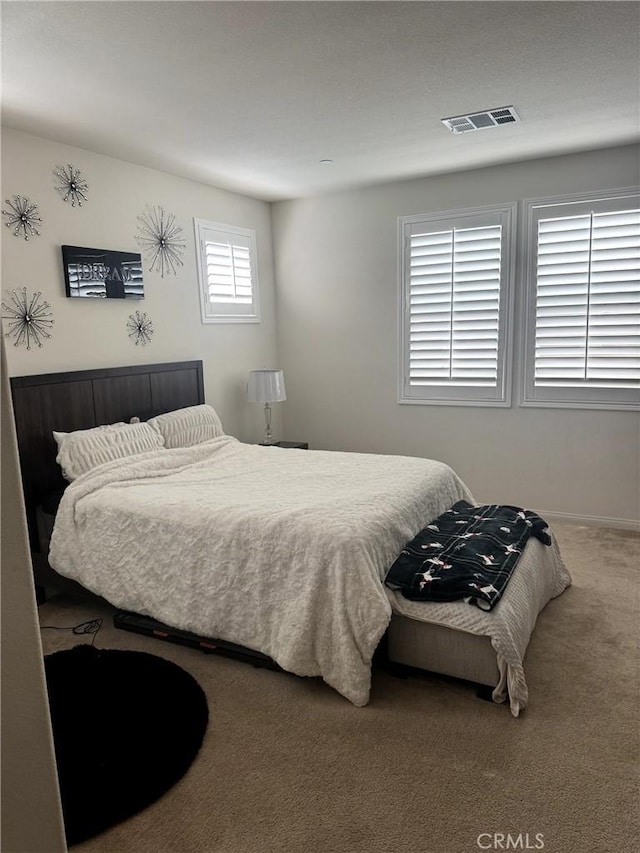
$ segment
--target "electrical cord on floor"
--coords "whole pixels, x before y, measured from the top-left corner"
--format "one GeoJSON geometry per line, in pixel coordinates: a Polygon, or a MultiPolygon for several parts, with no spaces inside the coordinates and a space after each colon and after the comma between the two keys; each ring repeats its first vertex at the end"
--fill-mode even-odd
{"type": "Polygon", "coordinates": [[[70,630],[75,635],[80,635],[93,634],[91,645],[92,647],[94,645],[97,634],[102,626],[103,622],[103,618],[98,618],[89,620],[74,626],[58,626],[46,625],[40,626],[41,630],[49,629],[54,630],[70,630]]]}

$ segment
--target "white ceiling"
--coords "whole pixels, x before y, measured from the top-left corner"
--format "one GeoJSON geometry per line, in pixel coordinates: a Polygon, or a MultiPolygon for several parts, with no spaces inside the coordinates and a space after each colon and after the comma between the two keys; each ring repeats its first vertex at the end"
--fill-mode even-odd
{"type": "Polygon", "coordinates": [[[1,2],[3,125],[268,200],[305,196],[355,186],[632,142],[640,136],[640,4],[634,2],[229,2],[1,2]],[[440,123],[442,117],[513,104],[524,122],[455,136],[440,123]]]}

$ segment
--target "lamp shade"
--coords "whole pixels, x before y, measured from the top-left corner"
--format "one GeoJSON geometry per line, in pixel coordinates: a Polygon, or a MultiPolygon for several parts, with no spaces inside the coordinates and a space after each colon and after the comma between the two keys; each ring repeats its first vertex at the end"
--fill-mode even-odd
{"type": "Polygon", "coordinates": [[[269,403],[286,400],[286,395],[283,371],[280,369],[262,369],[249,371],[248,392],[248,401],[253,402],[269,403]]]}

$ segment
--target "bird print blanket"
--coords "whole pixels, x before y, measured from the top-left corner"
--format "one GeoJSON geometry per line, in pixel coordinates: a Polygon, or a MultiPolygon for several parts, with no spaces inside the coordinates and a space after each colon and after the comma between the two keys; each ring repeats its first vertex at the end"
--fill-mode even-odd
{"type": "Polygon", "coordinates": [[[535,513],[508,505],[490,505],[474,506],[462,499],[418,533],[404,548],[387,573],[385,580],[386,585],[411,600],[444,602],[462,599],[484,610],[491,610],[499,601],[530,536],[535,536],[546,545],[551,545],[546,522],[535,513]]]}

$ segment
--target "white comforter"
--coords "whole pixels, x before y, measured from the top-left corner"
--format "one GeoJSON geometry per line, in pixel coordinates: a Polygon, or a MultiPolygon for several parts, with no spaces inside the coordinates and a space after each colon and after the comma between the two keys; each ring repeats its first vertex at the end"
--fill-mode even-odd
{"type": "Polygon", "coordinates": [[[246,445],[227,435],[196,447],[147,453],[105,464],[78,478],[65,492],[58,511],[50,548],[50,565],[60,573],[76,580],[118,607],[151,616],[174,627],[244,645],[269,655],[283,668],[299,675],[319,676],[356,705],[365,705],[369,698],[371,657],[392,616],[390,601],[381,580],[404,545],[429,522],[460,499],[474,500],[465,485],[447,465],[427,459],[364,454],[292,450],[246,445]]]}

